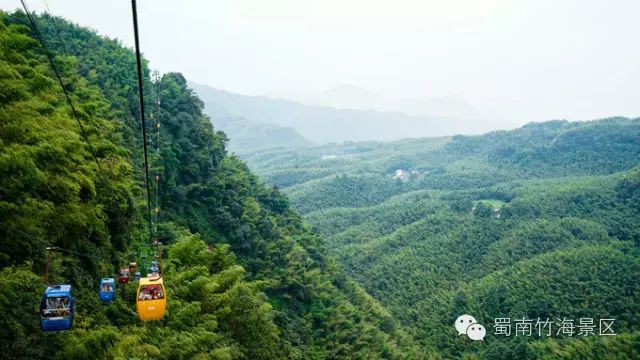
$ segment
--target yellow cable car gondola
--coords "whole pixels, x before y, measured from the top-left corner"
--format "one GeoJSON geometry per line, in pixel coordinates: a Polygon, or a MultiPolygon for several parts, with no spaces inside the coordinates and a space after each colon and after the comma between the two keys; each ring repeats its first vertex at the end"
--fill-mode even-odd
{"type": "Polygon", "coordinates": [[[166,309],[166,295],[162,277],[157,276],[141,277],[137,291],[136,306],[139,318],[144,321],[155,320],[159,320],[163,319],[166,309]]]}

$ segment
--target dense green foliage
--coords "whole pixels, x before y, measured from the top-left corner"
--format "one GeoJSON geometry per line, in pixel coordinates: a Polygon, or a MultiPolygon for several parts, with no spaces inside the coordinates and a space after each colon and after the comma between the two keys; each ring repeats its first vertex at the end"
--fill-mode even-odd
{"type": "Polygon", "coordinates": [[[320,240],[290,207],[286,198],[275,189],[263,185],[237,157],[226,155],[226,135],[213,129],[200,101],[179,73],[164,74],[155,82],[144,65],[144,79],[150,135],[155,118],[161,120],[160,153],[151,155],[152,170],[161,170],[159,237],[165,245],[164,278],[168,296],[168,310],[164,321],[142,324],[134,313],[135,283],[119,287],[118,299],[109,305],[98,302],[98,278],[113,275],[118,267],[129,262],[136,247],[149,241],[145,220],[146,207],[141,160],[141,142],[137,111],[135,57],[119,43],[59,19],[41,15],[36,18],[80,114],[86,138],[73,117],[52,72],[22,13],[0,15],[0,222],[31,235],[0,227],[0,306],[2,310],[0,348],[3,358],[163,358],[170,359],[371,358],[407,358],[420,352],[398,326],[390,314],[335,266],[326,255],[320,240]],[[75,327],[66,333],[44,334],[38,329],[38,306],[44,285],[42,281],[46,245],[59,246],[88,256],[54,253],[49,281],[73,284],[77,301],[75,327]]]}
{"type": "Polygon", "coordinates": [[[477,136],[404,140],[391,143],[364,142],[262,150],[244,154],[248,164],[270,184],[283,188],[293,204],[276,188],[264,185],[238,157],[226,154],[227,135],[214,130],[201,102],[179,72],[152,79],[145,63],[144,78],[150,133],[155,119],[160,119],[159,153],[151,152],[152,170],[161,172],[158,236],[164,244],[163,274],[170,304],[164,321],[141,324],[135,313],[135,283],[119,287],[118,299],[109,305],[97,300],[98,280],[135,258],[135,248],[148,241],[136,86],[135,57],[119,43],[55,17],[36,16],[79,113],[83,135],[23,14],[0,14],[0,224],[0,281],[0,352],[3,358],[313,359],[334,358],[457,358],[474,359],[637,358],[640,333],[640,172],[640,122],[636,119],[615,118],[581,123],[555,121],[477,136]],[[501,337],[491,334],[493,317],[615,318],[616,337],[501,337]],[[54,252],[49,281],[73,284],[77,302],[75,327],[69,332],[45,334],[38,329],[38,305],[44,285],[45,246],[54,245],[88,256],[54,252]],[[456,316],[471,312],[489,331],[483,343],[471,343],[452,331],[456,316]],[[398,168],[409,171],[408,181],[391,178],[398,168]],[[295,213],[298,209],[316,230],[295,213]]]}
{"type": "Polygon", "coordinates": [[[321,233],[331,253],[355,281],[384,306],[431,356],[446,358],[526,359],[531,358],[638,358],[640,287],[637,280],[640,275],[640,120],[617,118],[581,123],[558,121],[528,125],[512,131],[500,131],[480,136],[456,136],[452,138],[407,140],[390,143],[347,143],[295,149],[281,149],[247,155],[248,164],[269,182],[282,186],[292,202],[321,233]],[[506,337],[492,334],[495,317],[523,318],[616,318],[616,338],[506,337]],[[488,335],[482,344],[470,343],[457,336],[452,325],[458,315],[470,313],[486,326],[488,335]],[[406,182],[393,179],[395,169],[413,170],[406,182]]]}
{"type": "MultiPolygon", "coordinates": [[[[89,124],[87,135],[92,144],[91,150],[79,134],[78,126],[72,118],[57,85],[49,75],[46,63],[35,60],[36,41],[29,37],[29,28],[15,24],[8,28],[3,24],[1,45],[0,79],[2,86],[0,121],[0,135],[2,150],[0,154],[0,167],[2,185],[0,189],[0,219],[6,224],[46,238],[51,242],[76,250],[91,251],[103,251],[101,255],[108,255],[109,247],[123,248],[124,229],[131,226],[131,214],[133,206],[131,198],[132,185],[130,181],[131,167],[126,158],[126,151],[113,143],[119,140],[106,138],[102,133],[108,133],[115,137],[114,125],[109,122],[109,106],[98,90],[79,77],[72,76],[78,90],[76,100],[81,118],[89,124]],[[92,151],[98,156],[94,162],[92,151]]],[[[1,237],[13,240],[0,242],[0,266],[42,257],[45,244],[30,238],[17,238],[3,227],[1,237]]],[[[73,63],[60,61],[63,73],[72,73],[73,63]]]]}

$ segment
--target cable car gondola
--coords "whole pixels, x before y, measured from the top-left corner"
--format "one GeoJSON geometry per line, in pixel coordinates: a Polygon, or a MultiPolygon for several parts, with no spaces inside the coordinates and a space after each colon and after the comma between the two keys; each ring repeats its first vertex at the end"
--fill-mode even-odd
{"type": "Polygon", "coordinates": [[[100,285],[100,293],[99,291],[100,300],[103,301],[109,302],[113,301],[115,297],[116,287],[115,278],[102,278],[100,285]]]}
{"type": "Polygon", "coordinates": [[[74,300],[72,296],[72,285],[54,285],[52,286],[47,286],[40,305],[41,315],[41,329],[44,331],[56,331],[67,330],[72,327],[74,316],[74,300]]]}
{"type": "Polygon", "coordinates": [[[166,309],[166,295],[162,277],[142,277],[137,290],[136,301],[136,307],[140,320],[146,321],[151,320],[161,320],[164,316],[166,309]]]}
{"type": "Polygon", "coordinates": [[[149,269],[149,272],[153,274],[153,273],[157,273],[161,272],[159,270],[158,262],[157,260],[153,260],[149,269]]]}
{"type": "Polygon", "coordinates": [[[128,283],[129,281],[129,269],[127,268],[121,268],[119,273],[118,282],[121,283],[128,283]]]}

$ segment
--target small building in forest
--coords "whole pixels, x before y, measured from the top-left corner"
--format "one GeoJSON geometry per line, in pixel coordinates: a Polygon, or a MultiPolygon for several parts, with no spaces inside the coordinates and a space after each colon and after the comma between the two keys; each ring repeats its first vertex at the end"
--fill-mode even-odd
{"type": "Polygon", "coordinates": [[[409,171],[401,169],[397,169],[395,172],[395,175],[392,177],[395,179],[400,180],[404,182],[408,181],[411,175],[411,174],[409,171]]]}

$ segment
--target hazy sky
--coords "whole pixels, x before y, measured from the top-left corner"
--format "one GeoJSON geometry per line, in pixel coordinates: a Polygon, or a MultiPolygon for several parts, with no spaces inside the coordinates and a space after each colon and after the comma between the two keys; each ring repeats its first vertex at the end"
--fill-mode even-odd
{"type": "MultiPolygon", "coordinates": [[[[246,94],[319,91],[343,84],[351,84],[395,98],[428,98],[454,94],[462,96],[486,113],[523,122],[555,118],[588,119],[614,115],[640,116],[640,31],[640,0],[521,0],[254,0],[224,0],[196,1],[138,0],[142,50],[154,70],[182,72],[189,79],[231,91],[246,94]]],[[[47,0],[52,13],[96,29],[99,33],[118,38],[128,45],[132,44],[130,1],[47,0]]],[[[15,8],[20,1],[0,0],[0,8],[7,10],[15,8]]],[[[32,10],[42,11],[44,0],[29,0],[32,10]]]]}

